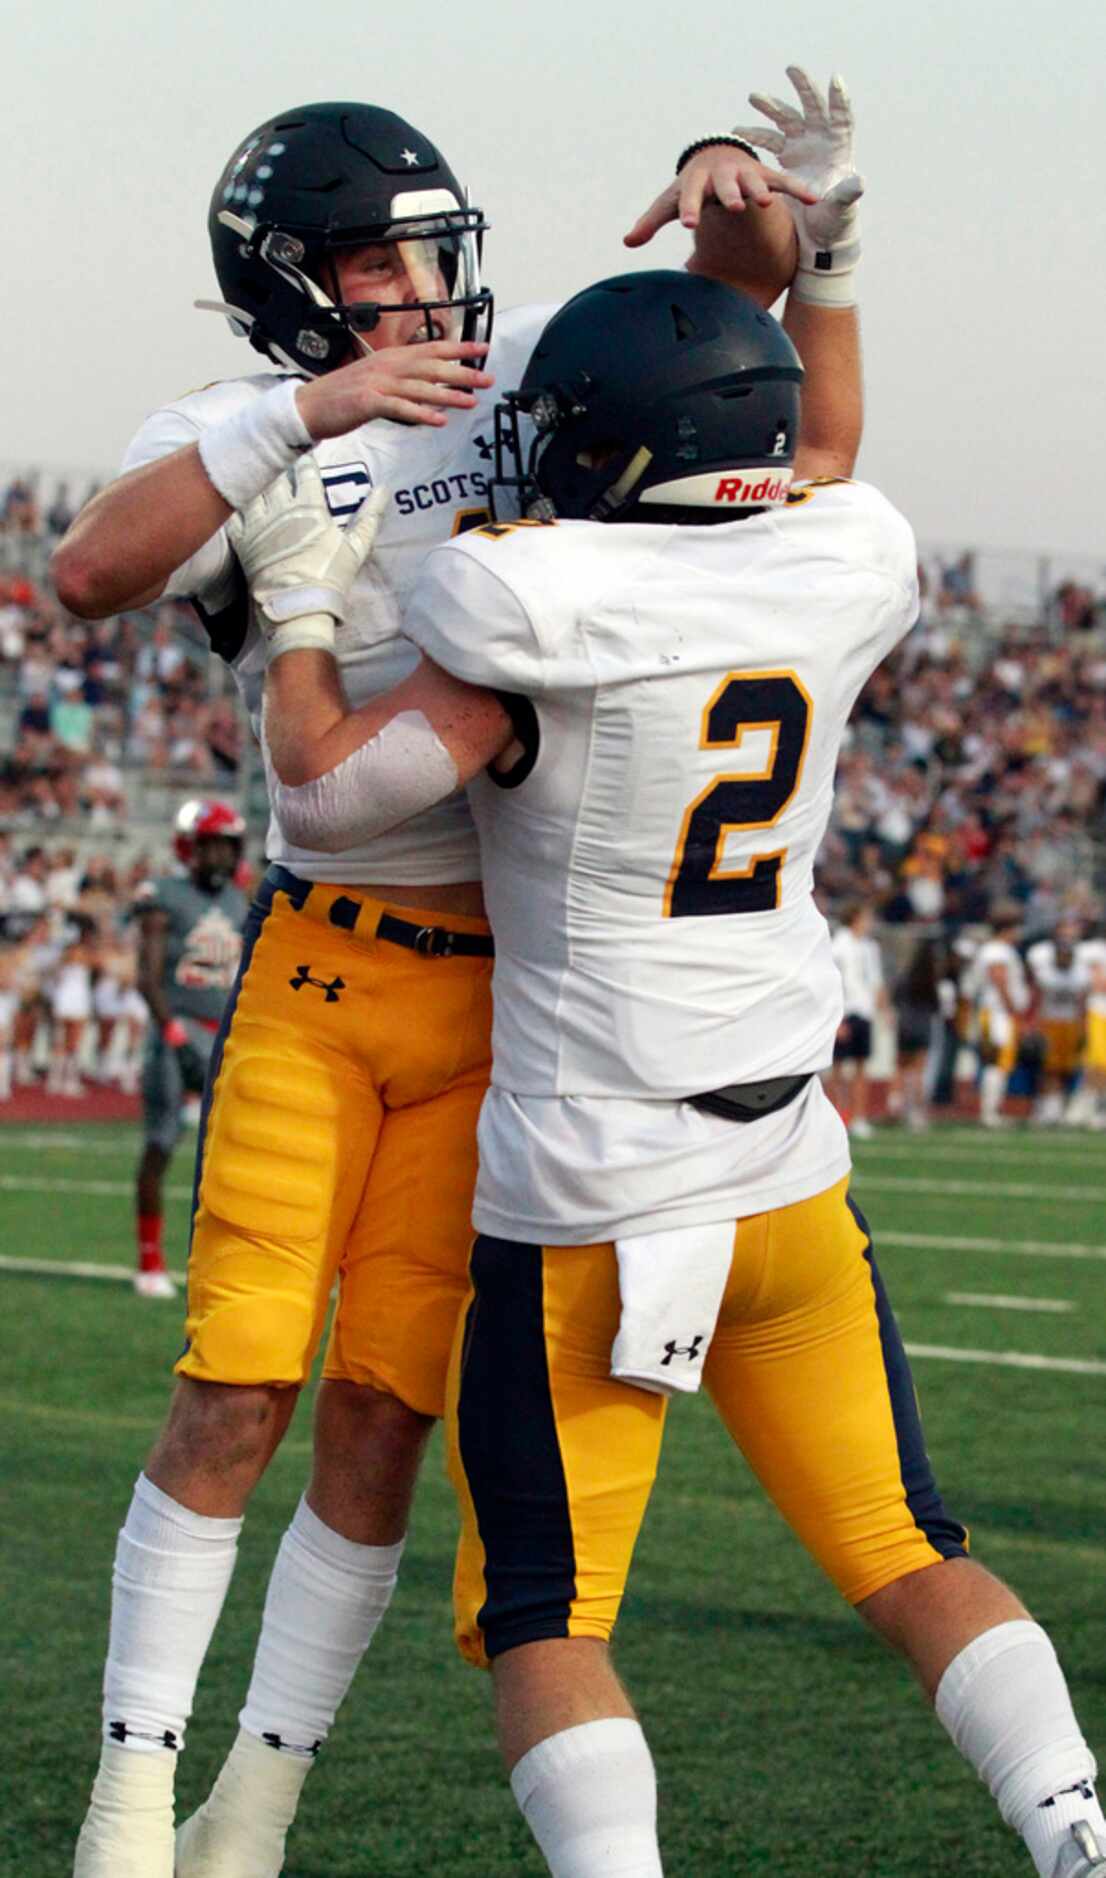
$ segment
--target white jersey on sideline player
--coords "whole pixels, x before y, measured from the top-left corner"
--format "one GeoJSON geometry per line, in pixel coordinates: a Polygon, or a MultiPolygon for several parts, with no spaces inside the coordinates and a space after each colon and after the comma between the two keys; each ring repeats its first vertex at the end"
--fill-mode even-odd
{"type": "MultiPolygon", "coordinates": [[[[351,589],[348,614],[336,641],[346,698],[353,707],[397,684],[415,668],[418,653],[400,634],[400,616],[428,548],[488,518],[486,489],[492,466],[494,387],[478,392],[475,408],[454,410],[445,428],[423,428],[377,419],[344,436],[315,443],[312,452],[321,469],[331,512],[339,521],[356,510],[372,488],[387,484],[392,495],[370,560],[351,589]]],[[[275,818],[270,822],[265,855],[305,879],[348,883],[385,881],[398,885],[450,884],[479,878],[477,841],[466,799],[459,793],[407,824],[337,856],[297,847],[285,839],[275,818]]],[[[227,659],[262,746],[261,702],[265,649],[236,583],[236,562],[223,529],[171,575],[164,594],[199,600],[206,615],[214,649],[227,659]]],[[[124,456],[123,473],[180,450],[252,399],[280,384],[286,375],[270,372],[213,384],[155,412],[144,423],[124,456]]],[[[515,384],[553,307],[523,307],[498,316],[486,367],[500,384],[515,384]]]]}
{"type": "Polygon", "coordinates": [[[872,936],[859,936],[844,925],[832,937],[833,955],[842,979],[844,1011],[846,1015],[860,1016],[871,1022],[875,1017],[879,992],[885,983],[879,944],[872,936]]]}
{"type": "Polygon", "coordinates": [[[473,1219],[479,1231],[548,1244],[575,1243],[759,1212],[820,1192],[848,1170],[846,1132],[816,1079],[791,1106],[739,1128],[683,1104],[694,1093],[827,1067],[843,1009],[828,926],[811,898],[813,863],[828,820],[840,737],[860,687],[917,616],[915,549],[908,523],[871,487],[845,481],[799,489],[790,504],[720,527],[555,526],[481,531],[430,557],[405,626],[417,645],[461,679],[540,701],[542,736],[534,768],[512,789],[483,776],[469,786],[481,841],[488,908],[497,943],[493,1081],[480,1121],[480,1167],[473,1219]],[[667,879],[655,874],[657,852],[668,856],[667,879]]]}
{"type": "Polygon", "coordinates": [[[1076,958],[1079,965],[1087,973],[1088,985],[1087,1009],[1090,1014],[1106,1019],[1106,938],[1100,937],[1081,941],[1076,948],[1076,958]]]}
{"type": "Polygon", "coordinates": [[[965,978],[964,991],[971,999],[977,1011],[987,1013],[990,1018],[1013,1017],[1027,1010],[1030,1003],[1030,987],[1021,955],[1011,942],[993,937],[983,942],[972,959],[965,978]],[[994,968],[1000,968],[1005,977],[1005,988],[1001,987],[994,974],[994,968]]]}
{"type": "Polygon", "coordinates": [[[1039,1016],[1046,1022],[1076,1022],[1082,1017],[1090,988],[1090,974],[1085,961],[1079,957],[1079,948],[1069,952],[1066,964],[1059,959],[1056,942],[1051,938],[1037,942],[1027,950],[1026,961],[1031,978],[1039,993],[1039,1016]]]}

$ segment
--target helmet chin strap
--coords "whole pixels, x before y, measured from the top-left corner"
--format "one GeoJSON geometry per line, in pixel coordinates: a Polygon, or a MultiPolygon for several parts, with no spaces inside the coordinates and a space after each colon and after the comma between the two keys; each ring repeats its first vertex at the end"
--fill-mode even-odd
{"type": "Polygon", "coordinates": [[[645,446],[640,446],[620,476],[599,498],[589,512],[589,520],[605,521],[624,506],[644,475],[653,456],[653,452],[645,446]]]}

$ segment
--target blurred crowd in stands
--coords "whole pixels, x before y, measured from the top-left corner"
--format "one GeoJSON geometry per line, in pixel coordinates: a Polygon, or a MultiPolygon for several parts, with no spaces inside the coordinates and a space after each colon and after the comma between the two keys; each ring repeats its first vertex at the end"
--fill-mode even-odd
{"type": "MultiPolygon", "coordinates": [[[[849,902],[872,908],[895,969],[907,972],[917,938],[929,934],[948,942],[985,928],[997,901],[1019,907],[1027,943],[1070,914],[1091,930],[1101,919],[1106,847],[1106,599],[1102,585],[1058,579],[1034,617],[1006,621],[979,594],[973,554],[923,557],[921,622],[896,655],[877,671],[858,702],[843,753],[834,818],[820,858],[819,903],[834,922],[849,902]]],[[[205,792],[241,798],[249,735],[231,692],[200,646],[190,609],[172,602],[95,624],[72,620],[52,594],[45,571],[50,547],[71,522],[74,504],[65,482],[46,492],[31,478],[17,478],[0,490],[0,941],[0,1015],[17,948],[24,976],[44,983],[45,953],[30,967],[27,946],[80,945],[98,983],[113,975],[120,994],[104,991],[105,1010],[126,1002],[131,945],[126,915],[138,879],[171,866],[169,826],[179,798],[205,792]],[[162,802],[161,827],[135,824],[136,804],[162,802]]],[[[112,1029],[105,1042],[121,1061],[125,1051],[112,1029]]]]}
{"type": "Polygon", "coordinates": [[[983,644],[923,614],[923,621],[895,656],[876,672],[857,703],[839,772],[834,819],[819,862],[819,893],[827,911],[845,899],[864,899],[891,926],[921,921],[954,930],[984,922],[995,899],[1019,903],[1029,927],[1045,930],[1065,910],[1091,917],[1096,907],[1096,870],[1106,829],[1106,648],[1100,636],[1055,639],[1042,632],[1007,640],[1000,634],[983,644]]]}

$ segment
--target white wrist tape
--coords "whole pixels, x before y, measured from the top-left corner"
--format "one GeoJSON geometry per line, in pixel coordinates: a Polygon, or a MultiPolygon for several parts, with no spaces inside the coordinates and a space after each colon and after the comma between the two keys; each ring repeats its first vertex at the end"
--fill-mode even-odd
{"type": "Polygon", "coordinates": [[[257,623],[263,625],[266,659],[267,666],[284,653],[314,647],[334,654],[336,621],[332,614],[323,612],[303,614],[282,625],[273,625],[257,617],[257,623]]]}
{"type": "Polygon", "coordinates": [[[837,307],[848,307],[856,305],[857,295],[855,272],[860,250],[859,241],[846,247],[822,252],[812,257],[813,265],[800,261],[792,285],[792,291],[798,299],[809,303],[837,307]]]}
{"type": "Polygon", "coordinates": [[[202,464],[215,489],[232,508],[240,510],[269,487],[278,475],[311,447],[313,440],[299,413],[295,400],[298,381],[290,378],[252,400],[200,436],[199,449],[202,464]]]}
{"type": "Polygon", "coordinates": [[[455,792],[460,782],[456,764],[423,713],[409,710],[397,715],[370,739],[324,775],[302,786],[282,784],[272,765],[264,735],[262,741],[271,807],[285,839],[297,847],[327,853],[354,847],[405,822],[455,792]]]}

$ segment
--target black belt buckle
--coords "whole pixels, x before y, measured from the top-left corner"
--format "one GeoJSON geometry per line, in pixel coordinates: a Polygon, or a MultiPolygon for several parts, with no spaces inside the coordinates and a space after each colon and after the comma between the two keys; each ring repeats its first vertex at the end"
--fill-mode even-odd
{"type": "Polygon", "coordinates": [[[426,926],[418,929],[412,946],[416,952],[425,957],[434,958],[451,957],[454,950],[454,934],[443,928],[435,926],[426,926]]]}

